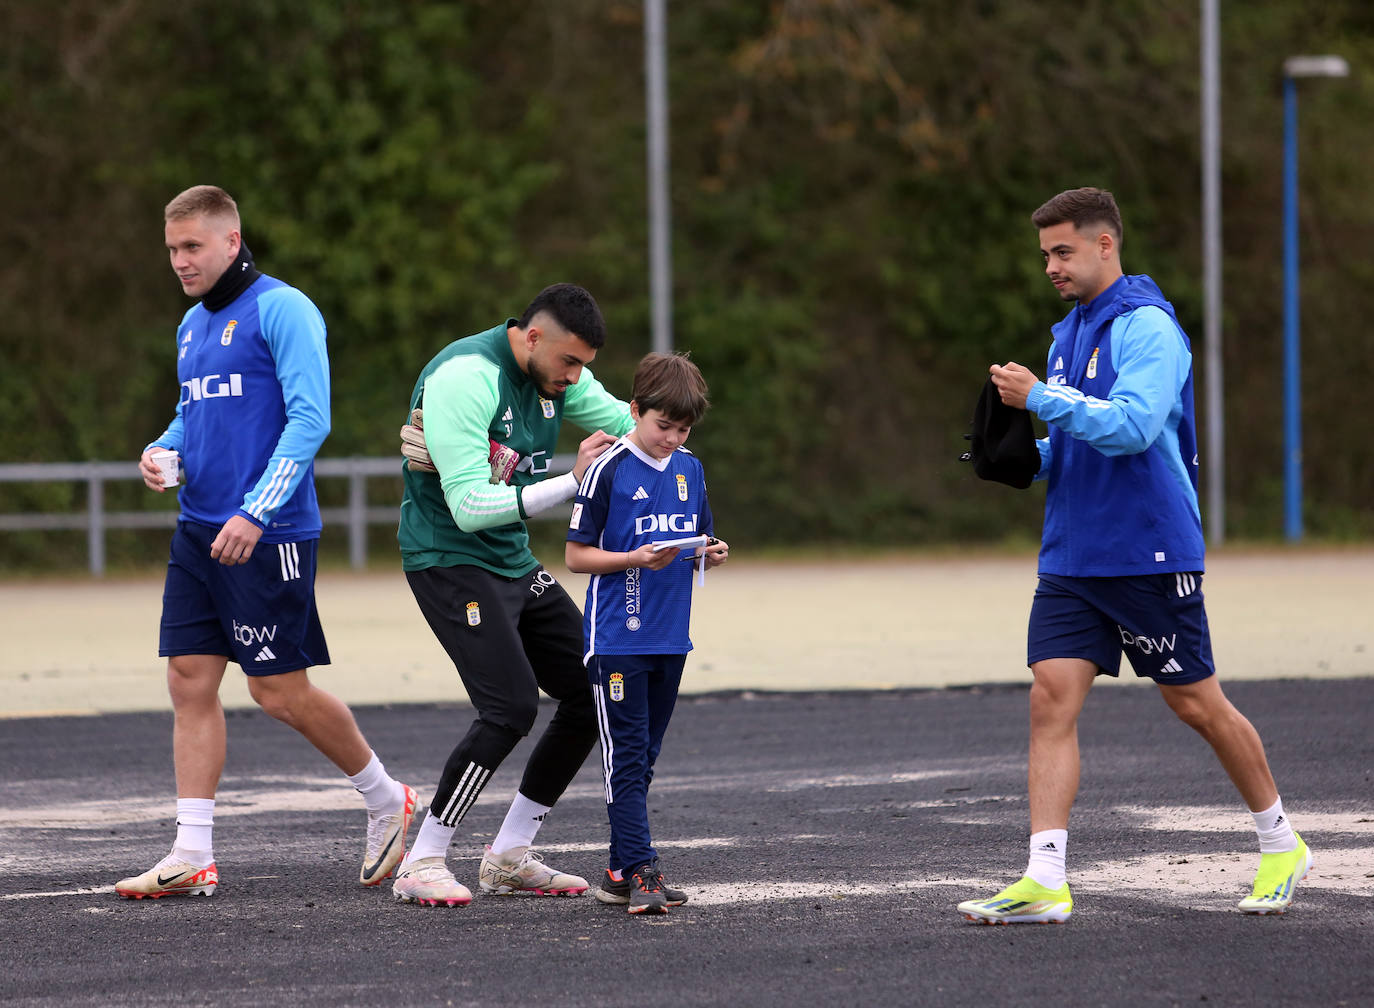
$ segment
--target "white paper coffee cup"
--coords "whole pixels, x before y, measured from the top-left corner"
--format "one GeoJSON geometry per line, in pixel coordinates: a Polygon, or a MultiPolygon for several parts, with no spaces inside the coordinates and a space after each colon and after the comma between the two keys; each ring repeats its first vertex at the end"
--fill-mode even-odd
{"type": "Polygon", "coordinates": [[[162,485],[169,488],[179,485],[179,453],[173,450],[158,450],[151,453],[151,458],[155,465],[160,469],[162,477],[162,485]]]}

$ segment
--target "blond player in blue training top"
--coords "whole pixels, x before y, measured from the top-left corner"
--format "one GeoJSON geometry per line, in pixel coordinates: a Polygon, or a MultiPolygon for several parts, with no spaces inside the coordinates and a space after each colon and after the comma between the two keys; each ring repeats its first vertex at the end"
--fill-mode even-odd
{"type": "Polygon", "coordinates": [[[139,468],[149,489],[165,492],[152,452],[164,448],[179,452],[184,475],[164,590],[159,653],[168,658],[167,679],[174,713],[173,748],[177,793],[177,829],[172,851],[149,870],[115,883],[118,895],[138,899],[177,895],[213,895],[219,880],[212,843],[215,796],[226,753],[226,725],[218,691],[229,660],[243,668],[251,696],[267,713],[299,731],[344,773],[363,796],[370,817],[360,879],[363,885],[378,886],[401,859],[417,793],[392,778],[365,741],[345,703],[310,683],[306,669],[330,662],[314,598],[316,549],[322,525],[313,482],[313,459],[330,429],[330,383],[324,319],[304,293],[258,271],[242,238],[235,200],[217,186],[199,185],[180,193],[165,207],[165,241],[171,264],[185,293],[196,300],[176,330],[179,399],[171,425],[144,449],[139,468]]]}
{"type": "Polygon", "coordinates": [[[697,367],[684,356],[653,353],[643,359],[635,375],[630,409],[635,426],[588,468],[574,505],[564,558],[570,571],[591,574],[584,610],[585,659],[597,714],[611,836],[609,862],[595,895],[600,902],[627,905],[629,914],[661,913],[686,901],[686,894],[665,884],[651,840],[646,795],[674,704],[691,642],[688,633],[694,569],[726,563],[729,545],[712,536],[713,525],[702,465],[683,445],[708,408],[707,387],[697,367]],[[681,547],[660,544],[686,539],[681,547]]]}

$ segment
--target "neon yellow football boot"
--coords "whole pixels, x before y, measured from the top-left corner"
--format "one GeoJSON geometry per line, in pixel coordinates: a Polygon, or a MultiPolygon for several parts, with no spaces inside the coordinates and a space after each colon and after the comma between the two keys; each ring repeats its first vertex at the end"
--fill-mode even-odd
{"type": "Polygon", "coordinates": [[[991,898],[966,901],[958,904],[958,911],[970,922],[982,924],[1061,923],[1068,920],[1072,910],[1072,901],[1067,883],[1054,890],[1045,887],[1028,877],[1024,877],[991,898]]]}
{"type": "Polygon", "coordinates": [[[1254,882],[1252,894],[1238,903],[1238,908],[1246,914],[1282,914],[1292,901],[1297,883],[1305,878],[1313,862],[1310,850],[1296,831],[1297,846],[1293,851],[1263,854],[1254,882]]]}

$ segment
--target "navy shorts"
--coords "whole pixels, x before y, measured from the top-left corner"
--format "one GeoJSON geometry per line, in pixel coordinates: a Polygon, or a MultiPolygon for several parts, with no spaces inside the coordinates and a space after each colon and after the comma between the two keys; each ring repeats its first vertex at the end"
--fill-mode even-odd
{"type": "Polygon", "coordinates": [[[318,540],[312,539],[276,544],[258,543],[247,564],[227,566],[210,557],[210,548],[220,529],[181,520],[172,537],[159,636],[159,654],[166,657],[185,655],[222,655],[239,664],[247,675],[273,675],[330,663],[314,597],[318,540]]]}
{"type": "Polygon", "coordinates": [[[1160,685],[1193,683],[1214,674],[1215,669],[1201,585],[1202,573],[1169,573],[1136,576],[1083,578],[1041,574],[1032,605],[1028,633],[1028,665],[1051,658],[1076,658],[1095,662],[1101,674],[1118,676],[1122,653],[1128,657],[1137,676],[1150,678],[1160,685]]]}

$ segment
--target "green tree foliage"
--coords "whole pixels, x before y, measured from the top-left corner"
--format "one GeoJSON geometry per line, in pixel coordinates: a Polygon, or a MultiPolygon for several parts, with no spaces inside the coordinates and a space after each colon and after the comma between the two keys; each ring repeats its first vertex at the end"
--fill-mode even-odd
{"type": "MultiPolygon", "coordinates": [[[[187,307],[160,253],[162,204],[185,185],[215,181],[236,195],[259,266],[305,290],[326,313],[334,372],[334,430],[324,454],[389,454],[414,374],[441,345],[516,313],[542,284],[573,279],[597,293],[612,329],[596,373],[621,392],[648,340],[642,13],[640,0],[465,2],[73,0],[0,6],[0,246],[7,258],[0,280],[0,458],[11,461],[132,458],[172,415],[174,322],[187,307]]],[[[1040,496],[979,483],[956,459],[987,364],[1013,358],[1041,370],[1049,326],[1064,310],[1043,278],[1029,211],[1057,190],[1086,183],[1112,188],[1126,213],[1125,268],[1158,278],[1190,332],[1202,372],[1198,5],[1195,0],[1084,0],[1069,15],[1053,5],[915,0],[698,0],[668,5],[676,338],[706,371],[716,405],[693,439],[708,463],[721,526],[744,545],[777,541],[938,543],[1035,537],[1040,496]]],[[[1340,52],[1356,70],[1351,79],[1302,84],[1302,262],[1309,528],[1332,537],[1373,534],[1374,447],[1338,436],[1374,371],[1374,341],[1362,329],[1374,291],[1369,180],[1374,24],[1363,0],[1259,1],[1223,7],[1225,357],[1228,513],[1233,534],[1274,535],[1279,527],[1281,463],[1280,63],[1295,52],[1340,52]]],[[[5,510],[72,507],[70,487],[0,488],[5,510]]],[[[20,537],[4,536],[0,557],[27,558],[20,537]]]]}

